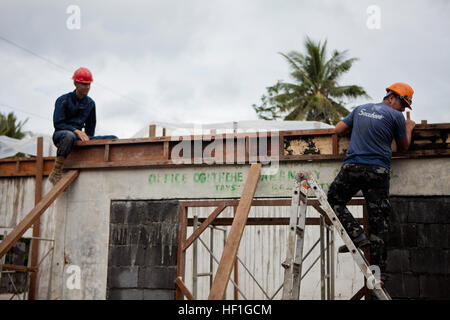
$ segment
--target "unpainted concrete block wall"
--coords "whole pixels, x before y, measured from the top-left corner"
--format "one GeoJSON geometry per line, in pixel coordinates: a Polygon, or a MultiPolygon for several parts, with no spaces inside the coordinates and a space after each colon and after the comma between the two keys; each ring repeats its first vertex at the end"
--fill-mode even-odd
{"type": "Polygon", "coordinates": [[[177,242],[179,214],[179,202],[173,200],[161,201],[141,200],[143,201],[125,200],[123,201],[112,201],[111,206],[110,232],[108,262],[107,293],[107,299],[116,300],[171,300],[175,299],[175,285],[177,257],[177,242]]]}
{"type": "Polygon", "coordinates": [[[388,248],[387,272],[389,276],[386,287],[392,297],[399,299],[450,299],[450,196],[437,196],[435,197],[391,197],[391,203],[393,211],[391,219],[388,248]]]}

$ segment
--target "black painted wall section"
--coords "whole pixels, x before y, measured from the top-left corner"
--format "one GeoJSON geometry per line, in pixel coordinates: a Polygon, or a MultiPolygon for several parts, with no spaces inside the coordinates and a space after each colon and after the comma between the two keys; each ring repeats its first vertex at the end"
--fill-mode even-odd
{"type": "Polygon", "coordinates": [[[116,200],[111,202],[110,232],[108,262],[107,289],[107,299],[114,300],[170,300],[175,299],[175,287],[177,256],[177,240],[179,221],[179,203],[175,200],[156,201],[146,200],[141,201],[131,200],[120,201],[116,200]]]}
{"type": "Polygon", "coordinates": [[[392,298],[401,299],[419,299],[423,300],[436,299],[450,299],[450,197],[390,197],[393,212],[391,218],[390,235],[388,247],[387,273],[389,277],[386,283],[386,287],[392,298]]]}

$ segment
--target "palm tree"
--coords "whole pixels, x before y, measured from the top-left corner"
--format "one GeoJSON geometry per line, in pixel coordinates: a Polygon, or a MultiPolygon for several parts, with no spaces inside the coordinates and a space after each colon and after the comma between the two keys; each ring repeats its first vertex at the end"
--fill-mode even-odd
{"type": "Polygon", "coordinates": [[[289,63],[292,71],[290,75],[294,83],[279,81],[273,86],[267,88],[267,95],[263,95],[261,99],[261,105],[252,105],[260,119],[275,120],[284,116],[284,120],[296,120],[319,121],[334,125],[350,112],[344,107],[346,99],[354,99],[360,97],[370,98],[362,87],[354,85],[339,86],[338,81],[341,75],[349,70],[357,58],[346,59],[347,51],[341,52],[334,50],[330,59],[326,60],[326,52],[327,40],[322,45],[320,42],[316,43],[307,37],[305,41],[306,55],[296,51],[292,51],[287,54],[280,53],[289,63]]]}
{"type": "Polygon", "coordinates": [[[0,112],[0,136],[3,135],[14,138],[18,139],[22,139],[25,135],[25,134],[26,133],[22,132],[22,128],[28,120],[28,119],[21,121],[17,122],[17,119],[13,112],[10,113],[5,116],[4,114],[0,112]]]}

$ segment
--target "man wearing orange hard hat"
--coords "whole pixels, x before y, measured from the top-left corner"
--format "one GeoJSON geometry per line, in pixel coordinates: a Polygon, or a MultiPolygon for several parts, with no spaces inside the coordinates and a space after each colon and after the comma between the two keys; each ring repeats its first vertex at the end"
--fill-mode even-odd
{"type": "MultiPolygon", "coordinates": [[[[386,88],[386,94],[381,103],[371,103],[358,106],[345,118],[336,125],[335,130],[336,134],[343,134],[351,131],[351,139],[342,168],[331,185],[328,192],[328,201],[356,246],[360,248],[370,246],[370,263],[380,268],[382,282],[386,281],[386,266],[389,219],[391,208],[388,197],[389,193],[390,168],[392,155],[391,144],[394,139],[399,151],[405,151],[410,147],[412,132],[415,122],[404,117],[402,113],[407,108],[411,109],[412,99],[414,91],[407,83],[397,82],[386,88]],[[346,207],[347,203],[360,189],[364,196],[368,210],[370,234],[366,235],[364,231],[346,207]]],[[[339,248],[340,253],[349,251],[345,245],[339,248]]]]}
{"type": "Polygon", "coordinates": [[[57,149],[57,156],[53,170],[49,176],[50,183],[56,184],[62,177],[63,164],[65,159],[70,153],[76,140],[87,141],[95,139],[117,139],[115,135],[99,136],[95,136],[96,118],[95,102],[88,95],[93,78],[91,72],[86,68],[79,68],[74,73],[72,78],[75,86],[75,90],[61,96],[56,100],[53,120],[55,131],[53,135],[53,141],[57,149]]]}

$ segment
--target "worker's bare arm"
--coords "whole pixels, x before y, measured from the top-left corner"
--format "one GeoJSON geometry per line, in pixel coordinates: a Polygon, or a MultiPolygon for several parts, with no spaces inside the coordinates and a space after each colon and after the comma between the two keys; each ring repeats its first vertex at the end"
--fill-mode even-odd
{"type": "Polygon", "coordinates": [[[335,131],[338,135],[342,135],[346,133],[351,131],[351,129],[345,122],[341,121],[335,126],[335,131]]]}
{"type": "Polygon", "coordinates": [[[403,152],[408,150],[411,142],[412,132],[413,129],[415,125],[415,122],[412,120],[408,120],[410,119],[406,120],[406,136],[401,138],[397,138],[396,141],[398,151],[403,152]]]}

